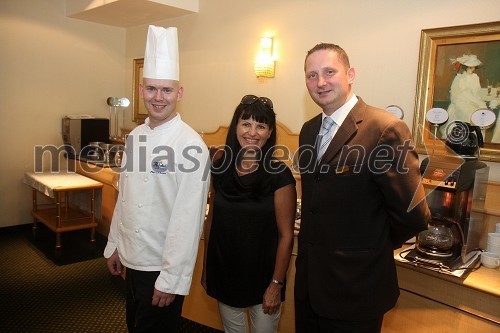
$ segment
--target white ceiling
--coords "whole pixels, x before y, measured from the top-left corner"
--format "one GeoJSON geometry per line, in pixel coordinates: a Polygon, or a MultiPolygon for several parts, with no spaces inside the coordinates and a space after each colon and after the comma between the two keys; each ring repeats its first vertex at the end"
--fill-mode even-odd
{"type": "Polygon", "coordinates": [[[199,0],[66,0],[66,16],[69,17],[108,25],[126,28],[149,23],[170,18],[186,15],[199,12],[199,0]]]}

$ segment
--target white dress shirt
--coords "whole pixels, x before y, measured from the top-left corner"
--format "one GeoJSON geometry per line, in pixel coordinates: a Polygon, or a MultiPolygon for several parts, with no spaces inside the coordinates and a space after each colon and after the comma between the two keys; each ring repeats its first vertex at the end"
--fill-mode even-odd
{"type": "Polygon", "coordinates": [[[330,117],[334,122],[334,124],[332,128],[329,132],[331,136],[330,140],[332,139],[347,116],[358,100],[355,94],[353,94],[351,98],[342,106],[340,108],[333,112],[331,116],[326,115],[323,111],[322,114],[322,122],[325,117],[330,117]]]}

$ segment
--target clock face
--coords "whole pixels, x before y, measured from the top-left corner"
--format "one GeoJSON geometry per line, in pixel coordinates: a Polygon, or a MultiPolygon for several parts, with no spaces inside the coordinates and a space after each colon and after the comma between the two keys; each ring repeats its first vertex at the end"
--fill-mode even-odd
{"type": "Polygon", "coordinates": [[[386,107],[386,110],[395,116],[400,119],[403,119],[404,115],[403,109],[400,107],[395,105],[391,105],[386,107]]]}
{"type": "Polygon", "coordinates": [[[471,121],[473,125],[478,126],[482,129],[487,129],[491,127],[495,124],[496,118],[496,116],[494,112],[488,109],[478,109],[473,113],[471,117],[471,121]]]}
{"type": "Polygon", "coordinates": [[[438,125],[445,124],[448,119],[448,111],[442,108],[432,108],[427,112],[426,117],[427,121],[431,123],[431,124],[438,125]]]}

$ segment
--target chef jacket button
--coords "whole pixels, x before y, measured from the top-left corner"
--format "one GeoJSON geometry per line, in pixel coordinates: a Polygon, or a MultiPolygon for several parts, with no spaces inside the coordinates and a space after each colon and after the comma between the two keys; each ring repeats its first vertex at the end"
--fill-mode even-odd
{"type": "Polygon", "coordinates": [[[139,229],[135,229],[135,233],[139,233],[139,229]]]}
{"type": "Polygon", "coordinates": [[[320,181],[320,177],[318,175],[315,179],[315,182],[319,182],[320,181]]]}
{"type": "Polygon", "coordinates": [[[138,204],[138,207],[141,208],[143,207],[143,204],[138,204]]]}
{"type": "Polygon", "coordinates": [[[312,216],[313,214],[314,216],[315,212],[314,210],[310,210],[309,212],[312,216]]]}
{"type": "Polygon", "coordinates": [[[148,180],[148,177],[145,177],[144,180],[144,182],[148,182],[149,178],[148,180]]]}

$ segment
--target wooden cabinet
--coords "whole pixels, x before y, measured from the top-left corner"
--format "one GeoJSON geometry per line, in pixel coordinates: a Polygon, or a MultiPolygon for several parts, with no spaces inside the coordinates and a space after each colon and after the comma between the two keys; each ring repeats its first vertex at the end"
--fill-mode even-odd
{"type": "Polygon", "coordinates": [[[500,328],[497,324],[482,318],[460,310],[451,307],[445,304],[402,290],[396,307],[385,315],[382,331],[384,333],[479,333],[487,333],[498,332],[500,328]]]}
{"type": "Polygon", "coordinates": [[[221,330],[223,329],[218,309],[216,300],[207,295],[201,284],[201,279],[203,266],[204,250],[204,239],[202,238],[199,243],[197,259],[194,270],[190,292],[190,293],[185,299],[182,314],[185,318],[207,326],[221,330]]]}
{"type": "Polygon", "coordinates": [[[384,316],[383,333],[401,332],[410,333],[450,333],[460,332],[483,333],[500,332],[500,271],[481,267],[476,271],[471,273],[465,280],[407,265],[398,263],[398,277],[401,295],[396,306],[384,316]]]}
{"type": "Polygon", "coordinates": [[[118,193],[119,172],[117,172],[117,168],[105,168],[82,162],[75,163],[75,170],[77,173],[100,182],[103,184],[101,195],[102,196],[101,203],[101,216],[99,220],[99,224],[96,230],[98,233],[106,237],[108,236],[111,222],[118,193]]]}

